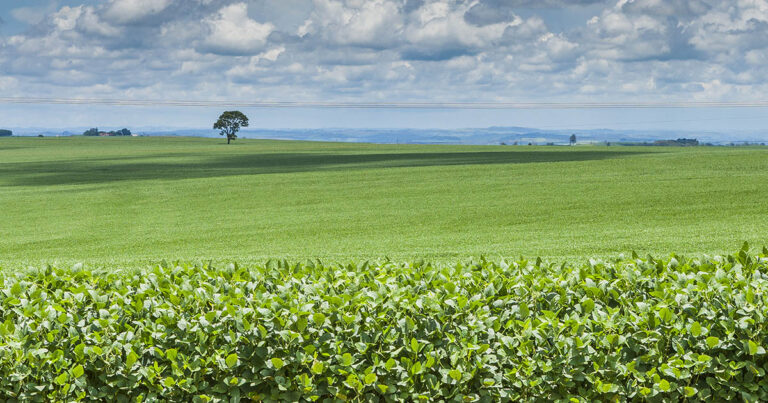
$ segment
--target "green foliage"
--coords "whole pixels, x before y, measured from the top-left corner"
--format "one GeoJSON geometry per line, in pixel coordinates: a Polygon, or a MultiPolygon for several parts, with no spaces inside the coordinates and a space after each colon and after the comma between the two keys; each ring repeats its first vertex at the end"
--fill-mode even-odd
{"type": "Polygon", "coordinates": [[[220,135],[227,137],[228,145],[231,140],[237,139],[237,133],[241,127],[249,127],[249,120],[246,115],[239,111],[227,111],[222,113],[216,122],[214,123],[213,128],[220,130],[220,135]]]}
{"type": "MultiPolygon", "coordinates": [[[[131,131],[126,128],[121,129],[121,130],[105,132],[107,136],[131,136],[131,131]]],[[[82,134],[85,136],[100,136],[101,134],[98,128],[92,128],[87,130],[82,134]]]]}
{"type": "Polygon", "coordinates": [[[13,133],[11,130],[1,129],[0,130],[0,137],[9,137],[13,135],[13,133]]]}
{"type": "Polygon", "coordinates": [[[734,256],[702,260],[674,256],[668,260],[642,259],[560,266],[523,260],[434,266],[423,263],[356,265],[291,264],[280,262],[246,268],[231,265],[225,268],[179,264],[161,265],[142,272],[99,274],[80,269],[66,270],[54,268],[0,276],[0,396],[22,401],[121,400],[213,401],[234,399],[281,400],[490,401],[643,400],[768,400],[767,320],[768,257],[743,250],[734,256]]]}

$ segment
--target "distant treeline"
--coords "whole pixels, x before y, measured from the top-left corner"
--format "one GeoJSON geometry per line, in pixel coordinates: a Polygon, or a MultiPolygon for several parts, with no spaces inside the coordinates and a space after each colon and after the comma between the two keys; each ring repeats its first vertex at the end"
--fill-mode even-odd
{"type": "Polygon", "coordinates": [[[675,140],[658,140],[654,142],[654,145],[667,146],[698,146],[699,144],[698,140],[696,139],[679,138],[675,140]]]}
{"type": "Polygon", "coordinates": [[[131,136],[132,134],[130,130],[126,128],[120,130],[107,132],[101,131],[97,128],[92,128],[87,130],[82,134],[85,136],[131,136]]]}
{"type": "Polygon", "coordinates": [[[622,142],[618,143],[619,145],[630,146],[697,146],[701,143],[696,139],[678,138],[679,139],[661,140],[657,140],[653,142],[622,142]]]}
{"type": "Polygon", "coordinates": [[[13,135],[12,131],[10,130],[8,130],[0,129],[0,137],[8,137],[13,135]]]}

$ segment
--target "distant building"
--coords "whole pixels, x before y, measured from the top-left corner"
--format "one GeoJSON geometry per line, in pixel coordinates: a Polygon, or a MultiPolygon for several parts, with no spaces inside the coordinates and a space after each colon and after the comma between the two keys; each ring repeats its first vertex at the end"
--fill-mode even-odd
{"type": "Polygon", "coordinates": [[[113,135],[108,132],[99,132],[98,135],[101,136],[111,136],[113,135]]]}

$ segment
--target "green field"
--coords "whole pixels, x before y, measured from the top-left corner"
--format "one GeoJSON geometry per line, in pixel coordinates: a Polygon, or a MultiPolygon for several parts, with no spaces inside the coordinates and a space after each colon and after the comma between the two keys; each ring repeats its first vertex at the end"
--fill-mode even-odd
{"type": "Polygon", "coordinates": [[[446,261],[481,256],[539,256],[556,260],[614,256],[634,250],[641,254],[667,255],[671,252],[691,255],[733,252],[746,240],[755,245],[765,245],[768,218],[768,148],[737,147],[657,148],[580,146],[574,147],[387,145],[241,140],[227,146],[222,139],[182,138],[10,138],[0,139],[0,265],[11,267],[46,263],[139,266],[162,259],[254,262],[277,257],[295,261],[312,258],[334,261],[389,258],[446,261]]]}

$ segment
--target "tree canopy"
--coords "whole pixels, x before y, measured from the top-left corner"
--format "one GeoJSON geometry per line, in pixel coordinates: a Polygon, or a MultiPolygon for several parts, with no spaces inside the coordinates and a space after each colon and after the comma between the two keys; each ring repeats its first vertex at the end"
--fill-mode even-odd
{"type": "Polygon", "coordinates": [[[126,128],[122,128],[124,129],[108,132],[111,134],[109,135],[120,136],[131,136],[131,134],[132,134],[130,130],[126,128]]]}
{"type": "Polygon", "coordinates": [[[12,136],[12,134],[13,134],[11,130],[0,129],[0,137],[5,137],[12,136]]]}
{"type": "Polygon", "coordinates": [[[227,137],[227,142],[228,144],[237,138],[237,133],[241,127],[249,127],[249,121],[246,115],[239,111],[227,111],[222,113],[215,124],[214,122],[213,129],[220,129],[220,135],[227,137]]]}
{"type": "MultiPolygon", "coordinates": [[[[114,131],[104,132],[109,136],[131,136],[131,131],[126,128],[122,128],[124,129],[114,131]]],[[[85,136],[99,136],[103,133],[97,128],[92,128],[87,130],[82,134],[85,136]]]]}

